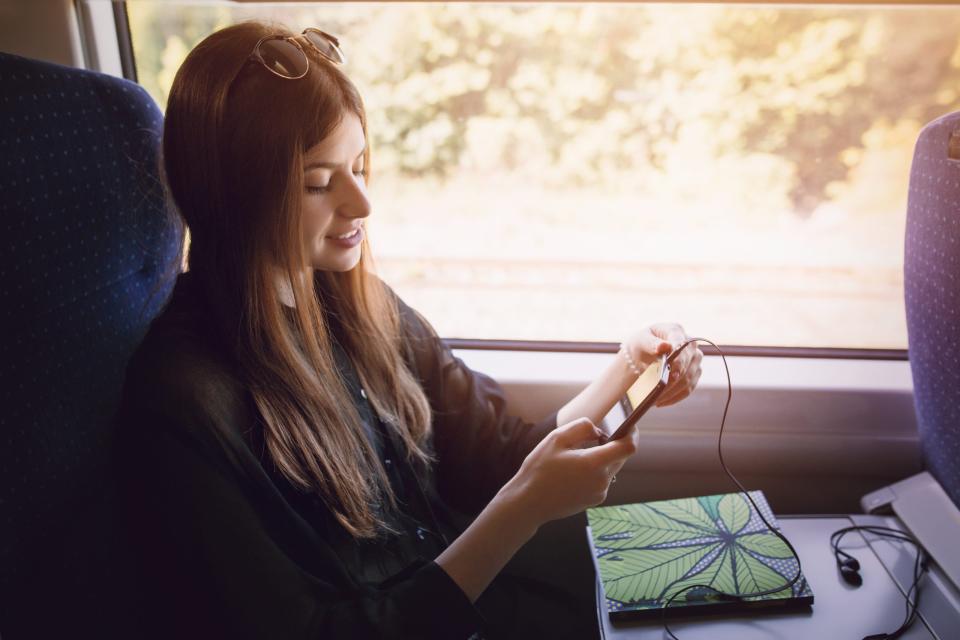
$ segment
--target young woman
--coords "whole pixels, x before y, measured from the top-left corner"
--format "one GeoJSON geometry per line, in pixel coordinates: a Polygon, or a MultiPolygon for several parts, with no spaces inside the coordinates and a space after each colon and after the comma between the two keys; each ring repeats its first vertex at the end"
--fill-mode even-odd
{"type": "MultiPolygon", "coordinates": [[[[163,637],[340,638],[445,638],[504,637],[552,627],[556,637],[589,634],[596,620],[571,606],[549,606],[550,588],[500,591],[498,573],[541,525],[602,502],[615,473],[636,450],[635,437],[598,445],[600,421],[643,367],[687,337],[678,325],[654,325],[631,336],[600,378],[541,423],[530,424],[506,415],[503,391],[492,379],[467,368],[440,340],[429,323],[373,274],[363,221],[372,214],[365,187],[371,168],[364,107],[356,89],[338,67],[337,41],[316,29],[297,35],[274,25],[244,23],[211,34],[191,52],[177,73],[170,93],[163,137],[163,167],[171,199],[191,232],[189,267],[128,368],[117,446],[132,535],[157,609],[151,625],[163,637]],[[457,527],[455,512],[471,514],[468,527],[457,527]]],[[[676,359],[675,374],[660,404],[673,404],[689,394],[699,380],[701,353],[691,345],[676,359]]]]}

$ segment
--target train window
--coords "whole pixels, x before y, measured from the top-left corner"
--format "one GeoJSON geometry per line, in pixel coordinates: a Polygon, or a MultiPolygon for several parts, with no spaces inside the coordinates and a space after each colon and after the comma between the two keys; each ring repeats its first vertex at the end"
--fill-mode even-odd
{"type": "Polygon", "coordinates": [[[215,28],[250,17],[274,19],[298,30],[313,24],[340,36],[348,61],[345,69],[362,90],[368,110],[373,157],[371,234],[380,274],[447,337],[526,340],[616,341],[645,321],[679,320],[689,332],[729,345],[905,349],[906,341],[902,278],[903,238],[909,169],[914,141],[923,123],[960,107],[960,7],[941,6],[559,3],[423,3],[239,4],[131,1],[126,4],[138,79],[162,106],[175,71],[191,46],[215,28]]]}

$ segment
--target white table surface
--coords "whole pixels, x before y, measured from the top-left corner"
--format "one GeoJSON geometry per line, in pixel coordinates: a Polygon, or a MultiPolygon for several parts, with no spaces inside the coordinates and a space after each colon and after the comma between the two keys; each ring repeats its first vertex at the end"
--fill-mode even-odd
{"type": "MultiPolygon", "coordinates": [[[[733,614],[714,614],[671,619],[670,628],[680,640],[859,640],[871,634],[892,631],[901,625],[905,612],[904,596],[898,583],[909,585],[908,574],[912,571],[913,547],[897,542],[866,540],[854,532],[844,538],[843,547],[860,561],[863,584],[859,589],[848,585],[839,577],[829,542],[830,533],[854,522],[849,517],[839,516],[817,517],[780,517],[782,530],[797,549],[805,575],[814,593],[814,605],[808,610],[778,612],[774,610],[733,614]]],[[[960,640],[960,609],[955,606],[956,590],[950,584],[929,575],[924,578],[920,617],[900,638],[904,640],[960,640]]],[[[667,638],[659,619],[611,624],[603,605],[598,601],[598,620],[604,640],[659,640],[667,638]]],[[[897,525],[896,519],[871,516],[852,516],[859,523],[897,525]]]]}

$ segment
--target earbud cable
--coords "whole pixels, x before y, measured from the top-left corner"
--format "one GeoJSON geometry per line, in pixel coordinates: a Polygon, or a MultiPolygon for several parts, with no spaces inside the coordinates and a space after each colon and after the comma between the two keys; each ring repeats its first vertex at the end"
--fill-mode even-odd
{"type": "MultiPolygon", "coordinates": [[[[665,632],[671,640],[679,640],[669,627],[666,614],[667,608],[684,592],[698,588],[710,590],[721,600],[740,602],[747,598],[762,597],[793,588],[802,579],[802,570],[799,555],[788,539],[768,521],[750,494],[729,469],[723,459],[722,442],[725,423],[732,397],[732,383],[728,365],[724,353],[714,342],[703,338],[690,338],[668,356],[667,363],[671,363],[687,345],[697,342],[704,342],[714,347],[720,355],[725,368],[727,383],[727,397],[717,438],[717,455],[723,471],[750,503],[765,526],[787,546],[797,563],[796,574],[782,586],[749,593],[728,593],[706,584],[691,584],[675,592],[664,601],[661,611],[661,621],[665,632]]],[[[858,525],[841,529],[831,534],[831,545],[835,554],[849,555],[838,548],[842,539],[850,531],[866,531],[879,536],[913,544],[917,552],[914,562],[913,581],[906,595],[906,609],[904,621],[896,631],[868,636],[865,640],[896,640],[913,623],[918,614],[919,594],[919,583],[927,568],[927,555],[922,546],[906,532],[878,525],[858,525]]]]}
{"type": "Polygon", "coordinates": [[[748,500],[767,529],[782,541],[790,551],[797,563],[796,574],[782,585],[769,589],[744,593],[727,593],[707,584],[696,584],[688,585],[674,593],[665,600],[661,612],[661,620],[665,632],[671,640],[679,640],[670,629],[667,620],[666,612],[671,603],[675,601],[680,594],[695,588],[708,589],[722,600],[740,602],[747,598],[761,597],[774,594],[789,589],[793,592],[793,588],[802,578],[801,562],[798,553],[788,539],[768,521],[750,494],[725,464],[722,449],[722,439],[728,411],[732,398],[732,384],[728,365],[722,350],[712,341],[702,338],[690,338],[668,356],[667,363],[671,363],[687,345],[697,342],[704,342],[714,347],[721,356],[725,369],[727,381],[727,399],[725,404],[717,439],[717,453],[720,464],[725,473],[739,490],[748,500]]]}
{"type": "Polygon", "coordinates": [[[889,527],[878,525],[854,525],[837,530],[831,534],[830,543],[836,557],[842,555],[853,558],[839,548],[842,540],[848,533],[855,531],[860,532],[865,531],[881,538],[897,540],[913,545],[916,551],[913,572],[913,580],[905,596],[905,617],[899,628],[889,633],[880,633],[869,636],[863,640],[894,640],[902,635],[913,623],[918,615],[919,601],[919,583],[927,569],[927,553],[921,544],[906,532],[889,527]]]}

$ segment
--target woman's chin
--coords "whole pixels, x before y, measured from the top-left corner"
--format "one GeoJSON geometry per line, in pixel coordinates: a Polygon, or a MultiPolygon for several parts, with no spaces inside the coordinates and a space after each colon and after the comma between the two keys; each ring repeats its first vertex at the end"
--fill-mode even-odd
{"type": "Polygon", "coordinates": [[[312,265],[314,269],[321,270],[343,272],[352,270],[359,264],[361,256],[361,248],[358,246],[346,251],[340,250],[335,253],[340,255],[330,255],[328,254],[315,258],[312,265]]]}

